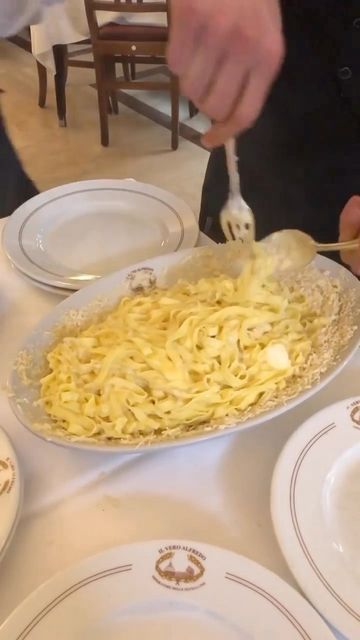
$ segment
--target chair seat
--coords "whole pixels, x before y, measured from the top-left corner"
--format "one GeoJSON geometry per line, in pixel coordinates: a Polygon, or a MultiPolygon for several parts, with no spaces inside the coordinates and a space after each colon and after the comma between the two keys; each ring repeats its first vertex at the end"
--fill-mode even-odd
{"type": "Polygon", "coordinates": [[[138,25],[133,25],[114,23],[109,23],[99,28],[99,38],[102,40],[129,41],[140,42],[147,42],[151,41],[156,42],[166,42],[168,39],[168,28],[160,26],[138,25]]]}

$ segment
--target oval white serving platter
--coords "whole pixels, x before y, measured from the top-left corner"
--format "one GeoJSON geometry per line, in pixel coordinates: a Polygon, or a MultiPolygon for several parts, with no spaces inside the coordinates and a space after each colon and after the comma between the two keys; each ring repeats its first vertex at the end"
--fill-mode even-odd
{"type": "MultiPolygon", "coordinates": [[[[18,371],[14,366],[9,382],[10,390],[10,402],[13,410],[20,422],[35,434],[53,443],[77,448],[112,452],[116,450],[126,453],[155,450],[189,444],[226,435],[242,429],[250,428],[277,417],[292,408],[304,402],[331,381],[349,361],[360,344],[360,283],[350,272],[327,258],[319,257],[316,262],[320,269],[341,277],[344,289],[355,292],[357,303],[358,315],[355,319],[358,328],[341,354],[337,362],[320,377],[318,383],[300,393],[292,399],[271,410],[261,413],[255,417],[229,426],[225,429],[216,430],[185,436],[180,439],[154,441],[152,444],[132,445],[116,442],[109,443],[82,441],[72,441],[33,428],[34,423],[50,422],[41,408],[33,405],[38,396],[35,389],[24,383],[18,371]]],[[[100,279],[63,301],[49,314],[43,320],[27,338],[22,346],[22,351],[31,353],[33,359],[32,366],[41,370],[45,352],[54,341],[54,328],[62,324],[64,317],[71,312],[87,308],[98,299],[111,307],[124,296],[132,292],[147,288],[151,284],[162,286],[170,281],[166,277],[169,268],[176,266],[193,253],[194,248],[148,260],[100,279]]]]}

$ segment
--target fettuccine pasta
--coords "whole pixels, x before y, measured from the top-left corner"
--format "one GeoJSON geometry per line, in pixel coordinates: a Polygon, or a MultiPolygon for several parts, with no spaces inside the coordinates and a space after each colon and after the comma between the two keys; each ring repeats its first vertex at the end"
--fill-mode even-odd
{"type": "Polygon", "coordinates": [[[334,319],[300,287],[277,279],[272,275],[271,266],[261,255],[247,264],[242,274],[237,279],[222,275],[192,283],[181,281],[171,287],[125,298],[104,318],[71,336],[62,338],[47,355],[49,372],[41,381],[41,402],[46,412],[69,438],[119,439],[126,442],[163,437],[178,437],[205,424],[222,425],[241,418],[259,405],[259,410],[274,398],[279,402],[289,386],[306,386],[315,355],[320,355],[322,342],[334,319]]]}

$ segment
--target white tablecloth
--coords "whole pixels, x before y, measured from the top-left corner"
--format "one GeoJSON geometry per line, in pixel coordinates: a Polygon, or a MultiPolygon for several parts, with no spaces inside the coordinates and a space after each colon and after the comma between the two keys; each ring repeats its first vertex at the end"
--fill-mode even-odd
{"type": "MultiPolygon", "coordinates": [[[[52,52],[52,47],[57,44],[69,44],[80,41],[89,37],[89,30],[85,10],[84,0],[64,0],[63,3],[56,3],[47,10],[44,19],[41,24],[31,27],[32,52],[37,59],[50,70],[54,71],[54,64],[52,52]]],[[[167,17],[165,13],[131,14],[124,14],[104,12],[98,12],[98,21],[100,25],[104,24],[111,21],[116,21],[154,25],[167,25],[167,17]]],[[[151,0],[143,0],[148,3],[151,0]]]]}
{"type": "MultiPolygon", "coordinates": [[[[0,623],[36,587],[56,572],[87,556],[119,544],[158,538],[192,539],[218,545],[245,555],[264,565],[295,585],[276,542],[271,522],[269,505],[270,483],[275,462],[285,442],[297,426],[314,412],[334,401],[359,394],[360,353],[336,380],[303,406],[272,422],[251,430],[184,448],[128,457],[73,451],[45,443],[29,433],[13,418],[4,390],[0,394],[0,422],[12,439],[17,451],[25,481],[23,512],[14,540],[0,568],[0,623]]],[[[0,382],[5,383],[17,347],[36,322],[60,300],[56,297],[43,292],[24,282],[11,268],[0,250],[0,312],[1,334],[0,382]]]]}

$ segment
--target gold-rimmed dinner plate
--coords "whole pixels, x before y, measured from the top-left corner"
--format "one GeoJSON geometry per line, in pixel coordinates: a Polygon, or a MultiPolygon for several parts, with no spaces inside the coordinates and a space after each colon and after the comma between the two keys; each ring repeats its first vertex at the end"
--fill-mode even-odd
{"type": "Polygon", "coordinates": [[[202,543],[183,540],[160,540],[118,547],[87,559],[54,578],[39,588],[17,608],[0,629],[0,640],[73,640],[138,640],[142,638],[149,640],[228,640],[333,640],[333,636],[321,618],[297,592],[274,574],[245,558],[234,553],[202,543]]]}
{"type": "Polygon", "coordinates": [[[195,246],[199,233],[198,224],[193,212],[185,202],[171,193],[157,187],[130,179],[122,180],[94,180],[71,183],[54,188],[40,194],[29,200],[16,210],[7,221],[3,231],[3,248],[10,261],[22,272],[34,280],[50,286],[76,290],[90,282],[76,279],[84,273],[100,277],[142,260],[195,246]]]}

